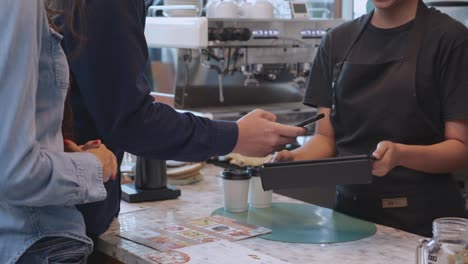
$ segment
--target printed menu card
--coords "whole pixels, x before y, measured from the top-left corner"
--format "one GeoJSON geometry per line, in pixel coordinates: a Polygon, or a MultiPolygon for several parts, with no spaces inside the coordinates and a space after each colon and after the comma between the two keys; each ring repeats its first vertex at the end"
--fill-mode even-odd
{"type": "Polygon", "coordinates": [[[219,240],[219,241],[187,247],[172,251],[157,253],[152,253],[147,255],[146,258],[157,263],[164,264],[240,264],[238,263],[247,264],[286,264],[286,262],[280,260],[262,253],[260,253],[225,240],[219,240]]]}
{"type": "Polygon", "coordinates": [[[213,216],[192,220],[182,223],[165,225],[141,230],[137,230],[130,232],[120,232],[119,236],[147,246],[163,252],[184,247],[222,240],[235,241],[265,234],[272,231],[263,227],[237,222],[237,220],[222,216],[215,215],[213,216]]]}

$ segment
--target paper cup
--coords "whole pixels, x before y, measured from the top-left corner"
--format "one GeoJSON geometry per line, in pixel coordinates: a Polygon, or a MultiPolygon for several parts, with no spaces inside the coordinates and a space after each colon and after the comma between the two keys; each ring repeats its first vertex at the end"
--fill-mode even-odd
{"type": "Polygon", "coordinates": [[[245,170],[227,169],[223,171],[221,176],[223,179],[224,201],[224,210],[231,212],[245,212],[248,208],[248,193],[249,189],[250,177],[249,172],[245,170]]]}
{"type": "Polygon", "coordinates": [[[261,179],[259,174],[258,174],[257,170],[251,168],[250,172],[251,180],[250,178],[249,195],[249,203],[251,207],[256,208],[266,208],[271,207],[272,201],[272,191],[264,191],[262,185],[261,179]]]}

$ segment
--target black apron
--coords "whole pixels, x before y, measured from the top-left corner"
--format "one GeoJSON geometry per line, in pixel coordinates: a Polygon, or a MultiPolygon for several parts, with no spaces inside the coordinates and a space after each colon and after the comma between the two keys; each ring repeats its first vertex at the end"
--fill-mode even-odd
{"type": "MultiPolygon", "coordinates": [[[[420,1],[415,19],[409,33],[407,49],[404,57],[377,64],[360,64],[347,61],[350,53],[364,31],[374,13],[368,14],[361,22],[343,60],[336,64],[333,72],[331,120],[334,130],[338,155],[342,156],[372,153],[380,141],[387,140],[398,143],[416,145],[430,145],[444,141],[444,125],[442,121],[438,124],[433,122],[419,106],[416,85],[416,68],[419,50],[422,44],[425,27],[425,18],[432,12],[420,1]]],[[[432,220],[441,217],[465,217],[463,200],[452,177],[448,175],[428,174],[401,167],[397,167],[383,177],[374,177],[372,185],[349,185],[337,186],[335,201],[335,210],[363,219],[421,235],[431,237],[432,220]]]]}

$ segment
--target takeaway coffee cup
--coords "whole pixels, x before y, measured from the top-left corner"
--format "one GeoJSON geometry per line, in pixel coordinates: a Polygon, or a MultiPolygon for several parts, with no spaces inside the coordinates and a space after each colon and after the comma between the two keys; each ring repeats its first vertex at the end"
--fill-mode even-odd
{"type": "Polygon", "coordinates": [[[222,173],[224,196],[224,210],[231,212],[243,212],[247,210],[248,206],[248,195],[250,179],[249,171],[240,169],[225,169],[222,173]]]}
{"type": "Polygon", "coordinates": [[[272,191],[264,191],[262,184],[260,175],[258,169],[254,168],[250,168],[252,169],[249,169],[249,175],[251,176],[249,190],[249,198],[248,198],[250,206],[254,208],[266,208],[271,207],[272,201],[272,191]]]}

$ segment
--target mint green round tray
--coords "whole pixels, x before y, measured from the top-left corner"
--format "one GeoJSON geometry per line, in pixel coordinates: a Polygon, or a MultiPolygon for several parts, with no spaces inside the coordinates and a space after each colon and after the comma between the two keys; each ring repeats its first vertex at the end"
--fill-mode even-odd
{"type": "Polygon", "coordinates": [[[284,203],[273,203],[271,207],[263,209],[251,208],[246,212],[240,213],[232,213],[225,211],[223,207],[216,210],[211,214],[215,214],[233,218],[241,222],[265,227],[272,230],[272,232],[259,237],[270,240],[294,243],[335,243],[359,240],[373,235],[376,231],[375,224],[348,216],[334,211],[330,209],[308,204],[284,203]]]}

